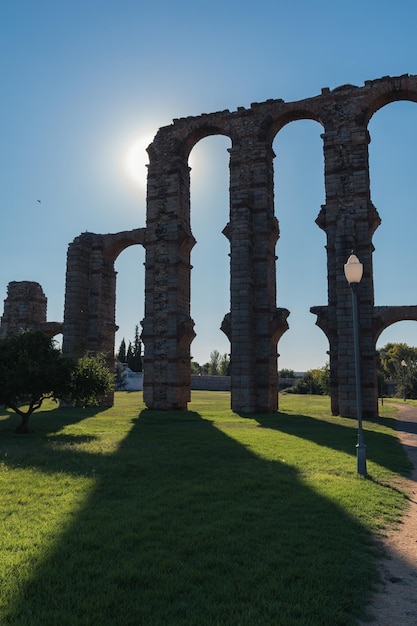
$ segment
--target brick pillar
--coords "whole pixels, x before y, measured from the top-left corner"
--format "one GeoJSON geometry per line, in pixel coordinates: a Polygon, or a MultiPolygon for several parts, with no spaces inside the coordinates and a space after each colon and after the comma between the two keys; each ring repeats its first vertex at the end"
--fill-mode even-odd
{"type": "MultiPolygon", "coordinates": [[[[92,354],[105,353],[109,370],[114,371],[114,338],[116,329],[115,318],[116,274],[112,258],[107,258],[104,248],[104,236],[91,233],[85,233],[74,240],[68,247],[64,319],[63,344],[63,353],[78,358],[87,352],[92,354]]],[[[106,400],[106,405],[111,405],[113,401],[112,393],[106,400]]]]}
{"type": "Polygon", "coordinates": [[[35,330],[46,322],[47,300],[40,284],[32,281],[13,281],[8,284],[7,291],[7,297],[4,301],[4,313],[0,320],[0,339],[6,338],[8,334],[18,332],[21,330],[35,330]]]}
{"type": "MultiPolygon", "coordinates": [[[[317,220],[318,225],[325,230],[327,235],[328,277],[328,289],[329,297],[328,316],[329,336],[333,337],[331,369],[337,368],[337,403],[332,397],[332,411],[336,408],[342,416],[356,416],[356,402],[351,290],[344,276],[344,265],[353,249],[364,266],[364,276],[358,289],[359,333],[363,416],[377,415],[377,399],[375,345],[372,323],[374,301],[372,259],[372,234],[381,221],[370,200],[369,183],[368,150],[369,136],[366,128],[357,126],[339,107],[336,111],[338,129],[324,134],[326,202],[317,220]]],[[[335,379],[334,370],[330,378],[335,379]]],[[[333,386],[332,393],[336,391],[333,386]]]]}
{"type": "Polygon", "coordinates": [[[144,344],[144,401],[150,409],[186,409],[191,394],[191,366],[190,345],[195,335],[193,328],[194,323],[190,316],[190,252],[195,242],[190,229],[189,171],[186,156],[178,155],[169,128],[160,130],[150,149],[150,164],[148,170],[147,214],[145,278],[145,317],[142,323],[143,328],[142,337],[144,344]]]}
{"type": "Polygon", "coordinates": [[[255,365],[256,412],[275,412],[278,408],[278,389],[277,344],[281,336],[289,328],[286,319],[289,313],[287,309],[276,309],[276,262],[275,249],[279,234],[278,221],[274,214],[274,187],[273,164],[274,152],[268,143],[262,143],[258,141],[252,151],[252,190],[253,194],[252,215],[253,239],[254,243],[253,252],[255,336],[255,365]]]}
{"type": "Polygon", "coordinates": [[[254,278],[253,258],[254,250],[252,216],[251,169],[250,156],[241,149],[237,148],[230,148],[230,242],[231,246],[230,259],[230,272],[231,303],[230,320],[231,359],[231,402],[233,411],[247,413],[256,411],[255,341],[254,278]]]}
{"type": "Polygon", "coordinates": [[[226,229],[231,245],[231,311],[228,317],[228,333],[231,343],[231,375],[232,409],[237,412],[272,412],[278,409],[277,346],[278,339],[288,327],[285,321],[289,311],[276,308],[275,246],[279,232],[278,223],[274,215],[273,196],[273,175],[272,162],[274,154],[269,144],[247,137],[239,147],[230,149],[230,223],[226,229]]]}
{"type": "Polygon", "coordinates": [[[63,341],[62,348],[64,353],[77,358],[83,355],[88,348],[89,303],[90,259],[92,242],[94,235],[90,233],[85,233],[78,237],[68,246],[67,257],[64,317],[63,341]]]}

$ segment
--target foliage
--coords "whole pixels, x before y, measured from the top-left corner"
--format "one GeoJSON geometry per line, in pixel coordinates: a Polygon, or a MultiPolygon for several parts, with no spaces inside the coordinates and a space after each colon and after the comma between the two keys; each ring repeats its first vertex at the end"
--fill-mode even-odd
{"type": "Polygon", "coordinates": [[[219,364],[219,374],[224,376],[229,375],[230,375],[230,356],[225,353],[221,356],[219,364]]]}
{"type": "Polygon", "coordinates": [[[114,389],[114,376],[110,371],[106,363],[105,356],[101,354],[94,356],[86,354],[77,361],[71,372],[68,397],[74,403],[83,407],[100,405],[105,401],[106,397],[114,389]]]}
{"type": "Polygon", "coordinates": [[[135,333],[133,345],[129,342],[126,358],[127,363],[129,368],[134,372],[142,372],[142,356],[141,358],[142,346],[139,334],[139,328],[137,324],[135,327],[135,333]]]}
{"type": "Polygon", "coordinates": [[[126,347],[125,339],[123,338],[120,344],[119,350],[117,354],[117,359],[120,363],[124,363],[123,364],[127,362],[126,347]]]}
{"type": "Polygon", "coordinates": [[[201,372],[201,367],[199,363],[195,361],[192,361],[191,364],[191,374],[194,375],[199,375],[201,372]]]}
{"type": "Polygon", "coordinates": [[[64,358],[60,350],[55,347],[54,341],[40,332],[23,331],[12,335],[0,343],[0,403],[10,408],[22,418],[22,423],[17,427],[16,432],[28,432],[28,422],[31,415],[34,411],[40,408],[44,400],[48,398],[55,400],[68,395],[68,385],[74,364],[69,359],[64,358]]]}
{"type": "Polygon", "coordinates": [[[38,416],[39,431],[32,437],[18,440],[10,431],[15,415],[0,410],[0,494],[2,514],[2,539],[0,546],[0,622],[5,625],[90,624],[197,624],[201,626],[270,624],[351,626],[366,615],[366,606],[377,579],[378,546],[374,536],[399,520],[408,501],[398,487],[398,473],[406,470],[406,454],[395,436],[393,420],[381,418],[364,424],[370,480],[359,479],[356,474],[355,449],[357,423],[329,415],[329,400],[321,396],[283,396],[278,414],[240,417],[230,411],[230,394],[223,392],[194,392],[189,411],[146,411],[140,393],[116,393],[115,406],[104,411],[58,408],[48,401],[38,416]]]}
{"type": "Polygon", "coordinates": [[[210,353],[210,361],[202,365],[196,361],[191,361],[191,371],[192,375],[197,375],[201,374],[206,375],[219,375],[226,376],[230,375],[230,356],[226,353],[222,354],[216,349],[210,353]]]}
{"type": "Polygon", "coordinates": [[[208,374],[213,375],[230,375],[230,357],[226,353],[221,356],[220,352],[216,349],[210,353],[210,360],[208,366],[208,374]]]}
{"type": "Polygon", "coordinates": [[[404,343],[389,343],[379,350],[379,371],[380,383],[384,391],[389,380],[394,382],[397,395],[406,398],[417,398],[417,348],[411,347],[404,343]]]}
{"type": "Polygon", "coordinates": [[[279,370],[278,373],[279,378],[288,378],[290,379],[295,378],[295,374],[294,370],[285,368],[279,370]]]}
{"type": "Polygon", "coordinates": [[[296,377],[294,370],[284,368],[278,371],[278,376],[279,390],[282,391],[287,390],[292,387],[293,384],[296,377]]]}
{"type": "Polygon", "coordinates": [[[55,342],[41,332],[26,331],[13,334],[0,343],[0,403],[11,409],[21,417],[21,424],[16,428],[16,432],[25,433],[29,432],[29,419],[33,412],[40,409],[45,399],[60,400],[84,405],[98,403],[113,389],[113,377],[106,365],[103,356],[84,356],[76,362],[68,357],[64,357],[61,351],[55,346],[55,342]]]}
{"type": "Polygon", "coordinates": [[[216,349],[210,353],[209,369],[208,373],[211,375],[218,375],[219,373],[219,369],[221,357],[220,352],[216,349]]]}
{"type": "Polygon", "coordinates": [[[329,364],[327,364],[319,369],[313,369],[306,372],[303,377],[298,380],[292,387],[286,390],[288,392],[298,394],[306,394],[329,395],[329,364]]]}

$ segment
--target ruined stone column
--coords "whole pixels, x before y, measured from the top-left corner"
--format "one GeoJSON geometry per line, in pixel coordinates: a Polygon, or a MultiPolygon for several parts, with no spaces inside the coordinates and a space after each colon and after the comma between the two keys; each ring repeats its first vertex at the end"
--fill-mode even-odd
{"type": "Polygon", "coordinates": [[[161,129],[149,150],[150,160],[148,175],[145,279],[145,315],[142,336],[145,348],[144,357],[144,401],[150,409],[186,409],[191,393],[191,368],[190,345],[194,335],[194,323],[190,316],[190,252],[195,242],[190,229],[189,169],[186,155],[178,155],[174,139],[169,129],[161,129]]]}
{"type": "Polygon", "coordinates": [[[277,342],[282,333],[288,328],[283,310],[276,308],[275,246],[279,232],[278,223],[274,215],[273,200],[273,176],[272,161],[274,154],[269,144],[247,136],[238,148],[230,148],[230,223],[226,231],[231,243],[231,311],[228,321],[231,344],[231,374],[232,408],[235,412],[274,412],[278,407],[277,342]]]}
{"type": "Polygon", "coordinates": [[[75,239],[68,247],[64,320],[63,352],[76,358],[80,357],[87,352],[92,354],[105,353],[110,370],[114,369],[114,337],[116,329],[115,316],[116,276],[113,259],[106,254],[105,247],[105,236],[91,233],[84,233],[75,239]]]}
{"type": "Polygon", "coordinates": [[[251,154],[252,164],[252,186],[253,198],[252,203],[253,251],[255,338],[255,372],[256,412],[275,412],[278,408],[278,389],[277,344],[281,336],[289,328],[286,319],[289,314],[289,310],[276,307],[276,258],[275,251],[279,233],[278,221],[274,214],[274,187],[273,164],[274,152],[269,144],[258,141],[254,146],[251,154]]]}
{"type": "Polygon", "coordinates": [[[36,330],[46,323],[47,300],[40,284],[32,281],[13,281],[8,284],[7,291],[7,297],[4,302],[4,312],[0,322],[0,339],[6,338],[8,334],[18,332],[21,330],[36,330]]]}
{"type": "Polygon", "coordinates": [[[358,300],[363,416],[377,415],[377,397],[375,343],[372,328],[374,297],[372,265],[372,235],[380,221],[377,213],[370,200],[368,154],[369,135],[365,127],[358,126],[354,119],[354,111],[343,110],[342,100],[333,107],[334,120],[337,130],[327,131],[324,135],[326,202],[316,222],[326,231],[327,239],[329,303],[328,310],[329,336],[333,337],[331,368],[337,365],[338,376],[337,403],[332,397],[332,411],[337,404],[339,413],[343,416],[356,416],[356,403],[351,290],[344,275],[344,265],[353,249],[364,266],[364,276],[358,288],[358,300]]]}
{"type": "Polygon", "coordinates": [[[240,148],[230,148],[230,231],[231,257],[230,268],[231,307],[230,318],[231,361],[231,394],[232,410],[236,412],[256,412],[255,337],[254,284],[254,244],[252,234],[252,218],[251,167],[250,156],[240,148]]]}
{"type": "Polygon", "coordinates": [[[67,258],[65,298],[64,317],[63,353],[78,358],[88,349],[89,302],[90,262],[92,241],[95,236],[91,233],[85,233],[77,237],[68,247],[67,258]]]}

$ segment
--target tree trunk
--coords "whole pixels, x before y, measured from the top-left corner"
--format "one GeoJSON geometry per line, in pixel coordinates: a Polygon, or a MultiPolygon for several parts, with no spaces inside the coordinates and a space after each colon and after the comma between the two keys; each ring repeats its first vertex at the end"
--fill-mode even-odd
{"type": "Polygon", "coordinates": [[[21,417],[21,423],[16,427],[15,432],[21,434],[26,434],[32,432],[29,428],[28,426],[31,413],[18,413],[21,417]]]}

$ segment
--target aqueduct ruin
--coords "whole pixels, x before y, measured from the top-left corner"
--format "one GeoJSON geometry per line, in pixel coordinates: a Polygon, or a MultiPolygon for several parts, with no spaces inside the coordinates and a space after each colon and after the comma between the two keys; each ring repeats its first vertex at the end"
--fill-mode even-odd
{"type": "Polygon", "coordinates": [[[374,307],[372,237],[380,222],[380,217],[371,200],[368,152],[369,136],[368,123],[375,112],[389,103],[400,100],[417,101],[417,76],[404,75],[368,81],[361,87],[344,85],[332,90],[324,87],[320,95],[296,102],[273,99],[231,112],[225,111],[174,120],[171,125],[160,129],[149,149],[146,228],[110,235],[82,234],[69,246],[68,253],[63,339],[63,351],[77,356],[86,349],[114,354],[116,257],[126,247],[137,243],[145,247],[145,313],[142,336],[145,348],[144,365],[144,401],[150,409],[186,409],[190,396],[190,346],[195,335],[190,314],[190,253],[195,243],[190,224],[190,173],[188,157],[195,144],[206,136],[220,134],[230,138],[230,217],[223,232],[230,242],[230,311],[226,313],[221,327],[231,344],[231,401],[234,412],[274,412],[278,407],[277,344],[287,327],[288,311],[276,304],[276,245],[279,235],[279,224],[274,212],[273,140],[284,126],[295,120],[308,119],[317,121],[323,128],[325,203],[319,210],[316,223],[326,234],[328,304],[310,308],[329,341],[332,414],[356,416],[354,360],[353,356],[351,294],[342,267],[353,249],[364,265],[364,275],[358,293],[363,414],[368,417],[378,412],[376,342],[383,329],[400,320],[417,320],[417,306],[374,307]]]}

